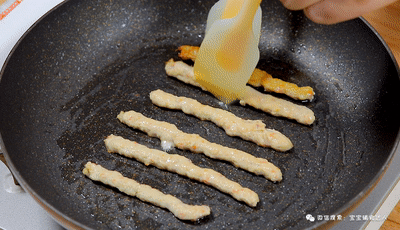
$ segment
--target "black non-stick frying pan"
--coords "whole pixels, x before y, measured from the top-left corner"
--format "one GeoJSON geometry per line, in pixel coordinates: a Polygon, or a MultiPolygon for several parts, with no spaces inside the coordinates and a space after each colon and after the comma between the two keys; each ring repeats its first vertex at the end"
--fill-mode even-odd
{"type": "Polygon", "coordinates": [[[207,13],[216,0],[96,0],[92,1],[70,0],[49,14],[33,27],[18,44],[2,70],[0,89],[0,124],[3,141],[7,151],[5,155],[12,171],[22,186],[65,226],[71,228],[116,229],[299,229],[321,225],[323,221],[309,222],[305,214],[344,214],[357,203],[376,182],[390,160],[398,140],[399,123],[400,87],[398,70],[392,55],[373,30],[360,19],[331,26],[313,24],[300,12],[289,12],[277,0],[262,1],[263,16],[259,67],[277,77],[303,86],[310,85],[316,91],[315,100],[308,102],[294,102],[307,106],[315,112],[317,122],[308,126],[235,104],[228,106],[228,110],[244,119],[260,119],[269,127],[280,131],[292,140],[294,148],[288,152],[283,153],[226,135],[222,130],[213,124],[179,112],[154,106],[149,99],[149,91],[160,89],[177,95],[190,97],[215,107],[221,107],[217,100],[210,94],[166,76],[163,64],[170,58],[178,59],[176,49],[182,44],[199,45],[203,39],[207,13]],[[210,159],[205,156],[175,149],[169,152],[186,156],[198,165],[216,170],[258,193],[261,201],[256,208],[252,208],[213,188],[181,176],[151,167],[106,151],[103,141],[108,134],[117,134],[150,147],[160,149],[159,140],[119,123],[116,117],[119,111],[134,110],[152,118],[173,123],[185,132],[197,133],[211,141],[248,152],[258,157],[265,157],[282,169],[284,180],[278,183],[271,182],[260,176],[253,175],[224,162],[210,159]],[[180,221],[168,211],[123,194],[112,188],[90,180],[82,174],[83,165],[89,160],[182,199],[185,203],[210,205],[212,215],[195,223],[180,221]]]}

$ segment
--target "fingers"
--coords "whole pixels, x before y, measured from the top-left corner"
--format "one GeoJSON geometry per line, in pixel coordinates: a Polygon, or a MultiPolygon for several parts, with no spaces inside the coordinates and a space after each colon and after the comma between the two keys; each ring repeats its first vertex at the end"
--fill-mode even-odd
{"type": "Polygon", "coordinates": [[[342,22],[348,20],[353,19],[371,11],[376,10],[392,3],[397,0],[362,0],[364,1],[356,0],[325,0],[318,3],[305,8],[304,12],[312,21],[323,24],[332,24],[342,22]]]}
{"type": "Polygon", "coordinates": [[[313,21],[317,23],[326,24],[332,24],[341,22],[355,18],[360,16],[368,12],[379,9],[397,1],[398,0],[281,0],[282,4],[287,8],[291,10],[301,10],[303,9],[307,17],[308,17],[313,21]]]}
{"type": "Polygon", "coordinates": [[[292,10],[301,10],[306,8],[316,3],[322,1],[320,0],[281,0],[282,3],[287,9],[292,10]]]}

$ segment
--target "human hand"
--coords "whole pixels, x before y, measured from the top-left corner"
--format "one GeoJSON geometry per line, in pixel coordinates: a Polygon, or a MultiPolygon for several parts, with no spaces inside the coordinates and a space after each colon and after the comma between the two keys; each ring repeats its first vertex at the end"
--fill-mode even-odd
{"type": "Polygon", "coordinates": [[[326,24],[332,24],[352,19],[360,16],[371,11],[384,7],[388,5],[397,1],[398,0],[280,0],[287,9],[294,10],[304,10],[305,15],[313,21],[317,23],[326,24]]]}

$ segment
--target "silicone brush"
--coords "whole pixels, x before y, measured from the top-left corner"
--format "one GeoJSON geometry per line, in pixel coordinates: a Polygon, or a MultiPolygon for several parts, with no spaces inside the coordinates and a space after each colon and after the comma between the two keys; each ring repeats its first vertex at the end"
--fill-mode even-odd
{"type": "Polygon", "coordinates": [[[219,99],[227,104],[244,97],[246,93],[246,85],[259,60],[259,51],[258,47],[261,24],[261,10],[255,19],[261,0],[221,0],[215,4],[209,13],[206,31],[206,35],[200,47],[197,58],[194,65],[194,70],[196,81],[219,99]]]}

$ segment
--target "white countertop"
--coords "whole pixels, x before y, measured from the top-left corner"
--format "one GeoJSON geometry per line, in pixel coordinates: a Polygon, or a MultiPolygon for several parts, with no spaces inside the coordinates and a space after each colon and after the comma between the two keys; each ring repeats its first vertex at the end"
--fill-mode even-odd
{"type": "MultiPolygon", "coordinates": [[[[14,185],[11,174],[6,166],[0,160],[0,229],[9,230],[27,229],[34,230],[59,230],[63,229],[60,225],[53,220],[47,213],[28,193],[24,192],[20,186],[14,185]]],[[[25,0],[0,21],[0,70],[15,45],[24,33],[38,20],[45,14],[59,4],[65,0],[25,0]]]]}

